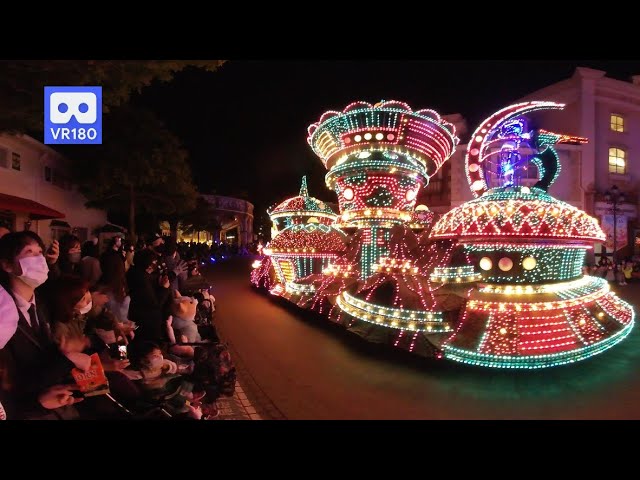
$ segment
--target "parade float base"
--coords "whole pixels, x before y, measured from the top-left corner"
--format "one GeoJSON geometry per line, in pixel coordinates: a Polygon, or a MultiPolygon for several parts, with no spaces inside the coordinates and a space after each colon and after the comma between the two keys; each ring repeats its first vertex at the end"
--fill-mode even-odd
{"type": "Polygon", "coordinates": [[[584,277],[581,281],[584,285],[577,289],[531,295],[509,295],[507,302],[504,295],[474,291],[466,305],[456,332],[443,347],[445,357],[451,360],[485,367],[527,369],[542,368],[580,361],[602,352],[622,341],[630,332],[634,324],[634,309],[610,291],[606,281],[593,277],[584,277]]]}

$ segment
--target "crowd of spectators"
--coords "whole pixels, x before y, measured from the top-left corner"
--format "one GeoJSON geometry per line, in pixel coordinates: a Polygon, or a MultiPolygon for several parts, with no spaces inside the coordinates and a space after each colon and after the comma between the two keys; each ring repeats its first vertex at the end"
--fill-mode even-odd
{"type": "Polygon", "coordinates": [[[256,254],[258,246],[254,243],[240,247],[236,244],[232,244],[221,242],[204,243],[194,242],[178,242],[177,249],[181,257],[186,260],[193,261],[197,261],[200,265],[220,261],[231,258],[235,256],[242,256],[256,254]]]}
{"type": "Polygon", "coordinates": [[[235,383],[235,370],[225,345],[220,343],[214,326],[215,298],[211,295],[210,286],[197,268],[201,258],[228,253],[223,247],[207,250],[200,244],[179,244],[157,233],[131,244],[121,235],[114,236],[100,253],[97,238],[84,242],[70,233],[47,245],[32,231],[2,231],[0,241],[0,418],[19,419],[45,419],[156,418],[208,419],[217,416],[216,398],[232,394],[235,383]]]}
{"type": "Polygon", "coordinates": [[[584,266],[584,273],[589,275],[601,277],[611,282],[615,282],[623,286],[632,283],[640,282],[640,260],[628,257],[614,265],[613,260],[607,256],[602,256],[598,262],[584,266]]]}

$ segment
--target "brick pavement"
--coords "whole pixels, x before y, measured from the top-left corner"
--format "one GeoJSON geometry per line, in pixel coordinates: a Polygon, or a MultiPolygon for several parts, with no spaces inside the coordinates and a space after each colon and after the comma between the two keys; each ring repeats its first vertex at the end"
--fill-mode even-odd
{"type": "MultiPolygon", "coordinates": [[[[235,391],[233,397],[222,397],[218,399],[216,403],[220,414],[214,420],[283,420],[287,418],[284,415],[269,398],[262,389],[256,382],[246,367],[241,357],[233,345],[227,342],[231,354],[237,370],[237,381],[235,391]]],[[[226,341],[223,337],[221,340],[226,341]]]]}
{"type": "Polygon", "coordinates": [[[238,381],[233,397],[222,397],[216,401],[219,413],[215,420],[261,420],[262,418],[257,412],[247,397],[240,383],[238,381]]]}

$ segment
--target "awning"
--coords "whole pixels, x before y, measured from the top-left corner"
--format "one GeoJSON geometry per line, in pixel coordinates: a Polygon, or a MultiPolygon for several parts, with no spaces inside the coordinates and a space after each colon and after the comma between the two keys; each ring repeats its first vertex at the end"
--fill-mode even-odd
{"type": "Polygon", "coordinates": [[[64,218],[65,214],[50,208],[34,201],[10,195],[0,193],[0,210],[9,210],[15,212],[25,212],[30,214],[30,218],[34,220],[52,219],[59,218],[64,218]]]}

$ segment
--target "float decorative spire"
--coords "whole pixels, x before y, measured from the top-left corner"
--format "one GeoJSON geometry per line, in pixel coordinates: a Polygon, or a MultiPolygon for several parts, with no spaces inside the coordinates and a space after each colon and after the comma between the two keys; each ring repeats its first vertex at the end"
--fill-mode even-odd
{"type": "Polygon", "coordinates": [[[309,195],[307,185],[306,175],[302,177],[301,186],[299,194],[299,196],[304,197],[309,197],[309,195]]]}

